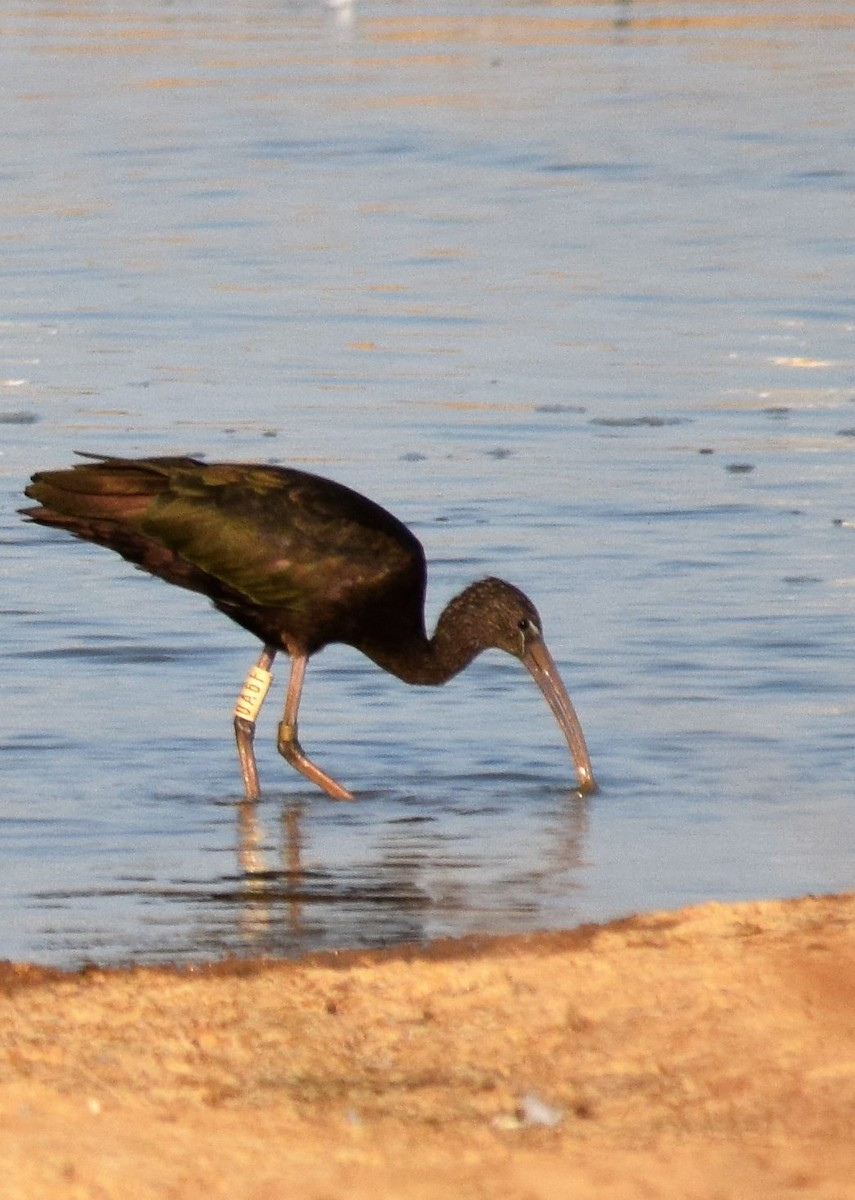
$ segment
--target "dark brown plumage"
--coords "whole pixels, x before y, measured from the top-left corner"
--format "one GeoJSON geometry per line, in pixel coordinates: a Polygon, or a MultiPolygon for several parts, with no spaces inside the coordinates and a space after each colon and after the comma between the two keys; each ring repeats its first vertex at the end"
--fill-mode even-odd
{"type": "Polygon", "coordinates": [[[247,798],[260,794],[253,744],[256,715],[269,685],[269,669],[278,651],[287,650],[293,664],[277,746],[288,761],[335,799],[351,799],[350,793],[307,758],[297,738],[297,713],[308,658],[332,641],[353,645],[384,669],[411,684],[438,685],[455,675],[485,648],[500,648],[522,660],[538,683],[564,732],[575,766],[580,791],[595,789],[591,764],[577,716],[540,634],[540,619],[531,601],[510,583],[490,578],[473,583],[447,604],[430,639],[423,626],[426,567],[422,546],[406,526],[371,500],[335,482],[296,469],[248,464],[204,463],[191,458],[121,459],[86,455],[87,461],[72,468],[35,473],[25,494],[39,505],[21,511],[31,520],[108,547],[153,575],[208,596],[217,608],[259,638],[265,647],[239,698],[235,716],[235,732],[247,798]]]}

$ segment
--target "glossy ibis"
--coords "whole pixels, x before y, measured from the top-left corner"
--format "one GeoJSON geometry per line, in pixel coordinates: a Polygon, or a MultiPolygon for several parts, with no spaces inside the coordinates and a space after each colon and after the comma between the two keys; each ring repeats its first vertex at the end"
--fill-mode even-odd
{"type": "Polygon", "coordinates": [[[486,648],[497,647],[520,659],[537,682],[562,729],[574,762],[580,792],[595,790],[591,764],[578,718],[542,637],[538,613],[529,599],[513,585],[491,577],[471,584],[447,604],[430,639],[423,624],[426,569],[423,547],[407,527],[377,504],[341,484],[296,469],[237,463],[205,463],[189,457],[130,459],[83,454],[87,461],[72,468],[35,473],[25,493],[39,505],[21,511],[28,518],[112,549],[150,574],[209,597],[215,607],[259,638],[265,648],[249,674],[236,704],[234,726],[246,797],[256,799],[260,790],[253,746],[256,718],[271,681],[270,666],[282,648],[291,656],[291,671],[277,747],[289,763],[334,799],[352,799],[351,794],[306,757],[297,737],[298,710],[308,658],[331,642],[344,642],[359,650],[384,669],[410,684],[438,685],[455,676],[486,648]]]}

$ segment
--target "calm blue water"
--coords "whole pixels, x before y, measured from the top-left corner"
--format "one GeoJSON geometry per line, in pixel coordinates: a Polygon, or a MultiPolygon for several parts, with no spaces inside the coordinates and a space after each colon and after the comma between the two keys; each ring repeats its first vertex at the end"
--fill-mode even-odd
{"type": "Polygon", "coordinates": [[[164,960],[379,944],[475,931],[524,931],[693,902],[851,888],[855,850],[855,318],[852,227],[855,4],[825,2],[513,4],[219,2],[12,3],[0,18],[2,309],[0,316],[0,608],[3,620],[0,741],[0,957],[60,964],[164,960]],[[541,697],[516,662],[492,654],[440,691],[408,689],[344,647],[331,647],[310,666],[300,718],[304,746],[359,796],[354,806],[330,803],[279,760],[272,742],[288,670],[282,662],[258,732],[264,801],[245,812],[231,737],[231,704],[257,646],[198,598],[144,577],[114,556],[19,522],[20,491],[31,470],[69,463],[76,448],[133,455],[185,452],[304,465],[368,492],[412,525],[432,560],[429,619],[474,575],[501,573],[533,595],[584,726],[602,791],[586,802],[573,796],[565,746],[541,697]]]}

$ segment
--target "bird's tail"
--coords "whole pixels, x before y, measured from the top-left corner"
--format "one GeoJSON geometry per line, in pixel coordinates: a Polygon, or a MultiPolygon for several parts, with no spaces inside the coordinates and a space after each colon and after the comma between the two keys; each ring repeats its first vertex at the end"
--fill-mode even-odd
{"type": "Polygon", "coordinates": [[[66,529],[83,537],[91,537],[92,524],[111,523],[131,524],[144,515],[152,499],[168,488],[170,469],[199,465],[196,460],[185,458],[158,458],[135,460],[89,454],[82,454],[88,461],[67,469],[37,472],[25,490],[26,496],[38,502],[37,506],[20,510],[23,516],[40,524],[66,529]]]}

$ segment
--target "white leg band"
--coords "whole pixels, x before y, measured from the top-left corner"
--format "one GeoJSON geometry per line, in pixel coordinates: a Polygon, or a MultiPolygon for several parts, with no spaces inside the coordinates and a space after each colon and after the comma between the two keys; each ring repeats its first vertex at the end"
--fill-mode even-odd
{"type": "Polygon", "coordinates": [[[270,672],[258,666],[252,666],[245,680],[235,706],[234,715],[239,718],[254,722],[271,685],[273,676],[270,672]]]}

